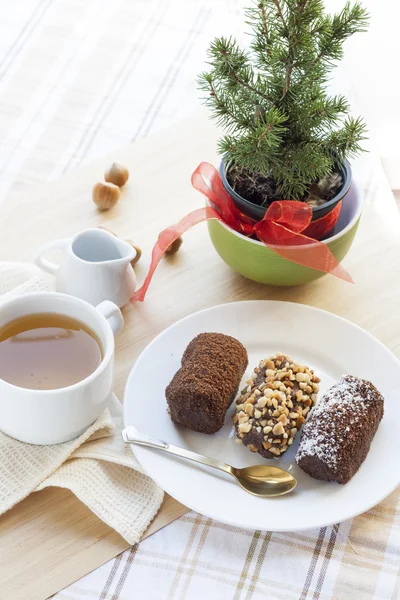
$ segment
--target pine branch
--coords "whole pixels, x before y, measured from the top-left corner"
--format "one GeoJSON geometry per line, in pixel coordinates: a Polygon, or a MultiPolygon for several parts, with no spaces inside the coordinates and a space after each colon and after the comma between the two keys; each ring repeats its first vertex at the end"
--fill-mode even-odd
{"type": "Polygon", "coordinates": [[[275,5],[279,16],[282,22],[283,26],[285,32],[287,32],[287,25],[281,8],[279,0],[272,0],[275,5]]]}
{"type": "Polygon", "coordinates": [[[367,12],[358,1],[351,7],[349,2],[347,2],[341,13],[333,16],[331,20],[328,19],[329,27],[324,38],[322,38],[320,50],[314,60],[314,65],[318,63],[322,58],[328,59],[338,59],[342,58],[342,44],[346,39],[355,33],[365,31],[368,24],[369,18],[367,12]]]}
{"type": "Polygon", "coordinates": [[[239,77],[236,73],[232,73],[232,75],[236,82],[243,87],[253,93],[259,96],[265,100],[270,101],[270,100],[269,96],[261,92],[244,80],[239,77]]]}
{"type": "Polygon", "coordinates": [[[268,31],[267,14],[264,2],[260,2],[258,6],[260,10],[261,16],[261,25],[266,39],[268,39],[269,34],[268,31]]]}

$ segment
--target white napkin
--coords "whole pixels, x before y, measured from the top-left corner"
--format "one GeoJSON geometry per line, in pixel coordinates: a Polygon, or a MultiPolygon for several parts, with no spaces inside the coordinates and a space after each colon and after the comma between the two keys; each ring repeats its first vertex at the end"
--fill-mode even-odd
{"type": "MultiPolygon", "coordinates": [[[[144,473],[129,447],[122,442],[121,433],[123,426],[121,404],[114,395],[110,406],[84,434],[74,440],[53,446],[38,446],[22,443],[0,432],[0,514],[5,512],[32,492],[41,490],[49,486],[68,488],[102,520],[115,530],[131,544],[137,543],[145,530],[158,511],[163,499],[163,491],[144,473]]],[[[48,287],[41,277],[39,272],[34,265],[4,262],[0,266],[0,299],[35,291],[48,291],[48,287]]]]}

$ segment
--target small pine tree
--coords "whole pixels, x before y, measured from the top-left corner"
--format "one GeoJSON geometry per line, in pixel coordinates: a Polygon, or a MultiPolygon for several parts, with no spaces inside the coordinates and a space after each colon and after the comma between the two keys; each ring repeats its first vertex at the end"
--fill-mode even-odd
{"type": "Polygon", "coordinates": [[[349,116],[349,105],[344,95],[329,96],[326,89],[327,80],[335,62],[343,58],[343,42],[353,34],[367,29],[368,13],[357,1],[352,7],[348,2],[340,13],[332,16],[325,14],[323,0],[258,0],[245,13],[252,32],[249,52],[242,50],[233,38],[215,38],[208,51],[210,70],[199,75],[199,88],[206,93],[205,102],[211,109],[213,117],[225,128],[226,134],[220,139],[218,149],[234,166],[236,173],[250,177],[256,173],[272,179],[281,198],[302,199],[312,183],[332,173],[337,164],[361,151],[360,142],[365,138],[365,125],[360,118],[355,119],[349,116]]]}

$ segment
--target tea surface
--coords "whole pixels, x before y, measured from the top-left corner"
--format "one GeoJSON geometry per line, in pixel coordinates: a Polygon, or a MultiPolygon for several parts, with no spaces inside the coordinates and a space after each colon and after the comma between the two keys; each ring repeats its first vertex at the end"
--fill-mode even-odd
{"type": "Polygon", "coordinates": [[[70,386],[84,379],[96,370],[102,360],[102,349],[94,333],[83,324],[72,318],[62,315],[50,313],[43,313],[24,316],[8,323],[0,329],[0,378],[17,386],[30,389],[45,390],[57,389],[70,386]]]}

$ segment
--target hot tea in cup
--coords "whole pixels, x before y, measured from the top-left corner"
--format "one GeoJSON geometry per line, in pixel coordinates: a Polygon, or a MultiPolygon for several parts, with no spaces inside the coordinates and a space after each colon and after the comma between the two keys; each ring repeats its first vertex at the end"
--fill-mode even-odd
{"type": "Polygon", "coordinates": [[[86,325],[73,318],[64,315],[52,313],[37,313],[20,317],[0,327],[0,379],[17,386],[30,389],[41,390],[51,390],[70,386],[83,380],[94,372],[101,363],[103,354],[100,342],[94,332],[89,329],[86,325]]]}

